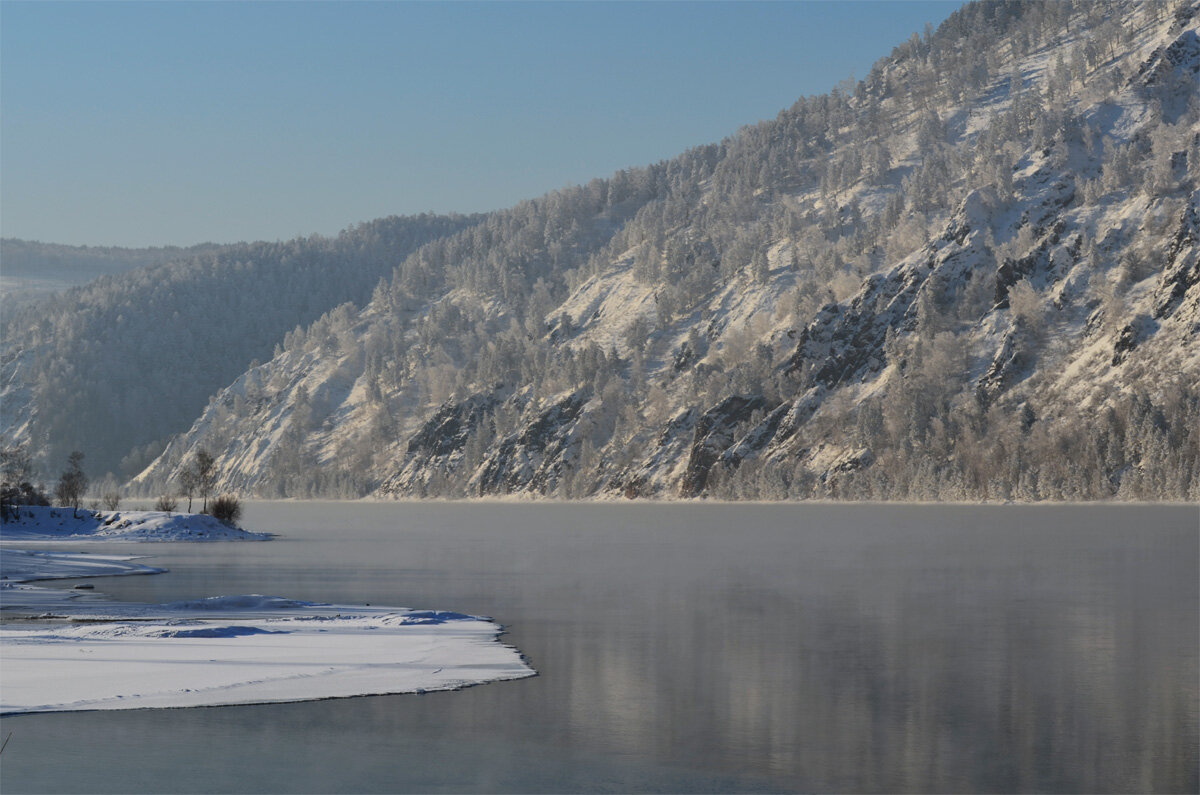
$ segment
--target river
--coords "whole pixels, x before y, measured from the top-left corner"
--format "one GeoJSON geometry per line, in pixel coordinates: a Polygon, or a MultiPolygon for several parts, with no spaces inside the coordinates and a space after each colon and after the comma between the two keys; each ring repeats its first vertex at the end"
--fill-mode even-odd
{"type": "Polygon", "coordinates": [[[144,554],[167,574],[96,580],[97,589],[119,600],[161,602],[215,595],[260,593],[309,600],[440,609],[493,616],[540,676],[450,692],[258,706],[14,716],[4,719],[4,792],[881,791],[1196,791],[1200,665],[1200,508],[1193,506],[957,506],[953,505],[413,503],[258,502],[247,505],[243,526],[280,535],[268,543],[97,545],[71,547],[144,554]]]}

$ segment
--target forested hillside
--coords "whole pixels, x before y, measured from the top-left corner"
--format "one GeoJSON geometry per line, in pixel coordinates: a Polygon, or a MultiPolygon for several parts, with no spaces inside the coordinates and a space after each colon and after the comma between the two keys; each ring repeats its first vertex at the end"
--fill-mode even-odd
{"type": "MultiPolygon", "coordinates": [[[[432,242],[406,259],[361,313],[346,305],[287,335],[282,350],[269,363],[251,369],[221,393],[189,433],[173,442],[153,470],[170,461],[177,465],[184,452],[200,442],[221,453],[226,485],[276,495],[362,495],[377,486],[376,466],[389,466],[399,437],[414,429],[426,413],[478,378],[504,392],[549,366],[544,316],[567,296],[567,272],[608,250],[614,237],[641,209],[668,193],[671,185],[693,184],[710,173],[717,148],[698,149],[671,163],[620,172],[610,180],[598,180],[488,215],[484,221],[458,234],[432,242]]],[[[152,472],[137,483],[143,489],[160,486],[152,472]]]]}
{"type": "Polygon", "coordinates": [[[197,255],[213,253],[221,247],[214,244],[204,244],[187,248],[172,247],[132,248],[59,245],[3,237],[0,241],[0,313],[7,316],[29,303],[76,285],[82,285],[99,277],[197,255]]]}
{"type": "Polygon", "coordinates": [[[432,239],[470,227],[479,217],[426,216],[390,218],[360,225],[333,238],[313,237],[278,243],[236,244],[173,261],[106,276],[5,317],[0,367],[3,432],[8,444],[26,444],[49,472],[62,465],[71,450],[85,451],[87,467],[98,476],[111,471],[128,478],[159,454],[169,437],[186,429],[213,395],[257,360],[268,359],[287,332],[308,325],[331,309],[347,302],[366,303],[373,288],[411,252],[432,239]]]}
{"type": "Polygon", "coordinates": [[[804,98],[772,119],[662,163],[531,200],[412,252],[361,310],[341,306],[287,337],[271,359],[239,375],[133,484],[148,493],[171,489],[197,449],[215,453],[224,488],[265,495],[542,496],[943,499],[1200,499],[1200,2],[976,2],[901,44],[849,92],[804,98]]]}

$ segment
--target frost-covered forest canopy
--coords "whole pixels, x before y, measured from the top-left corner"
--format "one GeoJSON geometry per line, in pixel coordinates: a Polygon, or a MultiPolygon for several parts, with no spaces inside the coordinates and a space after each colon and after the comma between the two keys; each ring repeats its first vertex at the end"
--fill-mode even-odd
{"type": "Polygon", "coordinates": [[[71,246],[8,238],[2,238],[0,244],[0,312],[7,316],[27,304],[74,286],[84,284],[99,277],[182,258],[215,252],[220,246],[212,244],[203,244],[187,248],[163,247],[134,249],[117,247],[71,246]]]}
{"type": "Polygon", "coordinates": [[[106,276],[19,311],[4,321],[4,426],[15,441],[29,440],[52,472],[74,450],[86,451],[93,474],[135,475],[160,452],[170,435],[186,428],[216,392],[256,361],[268,358],[285,334],[344,302],[364,302],[381,279],[391,275],[395,259],[438,236],[457,231],[479,219],[471,217],[422,216],[382,219],[347,230],[336,238],[313,237],[282,243],[239,244],[215,248],[200,255],[106,276]]]}
{"type": "Polygon", "coordinates": [[[199,449],[214,451],[222,489],[266,496],[467,496],[953,499],[1200,499],[1200,3],[1189,1],[976,2],[902,43],[850,89],[801,99],[774,118],[650,167],[632,168],[480,217],[387,219],[346,231],[337,238],[250,245],[104,279],[5,321],[3,419],[8,442],[27,444],[50,471],[75,449],[145,494],[168,492],[199,449]]]}

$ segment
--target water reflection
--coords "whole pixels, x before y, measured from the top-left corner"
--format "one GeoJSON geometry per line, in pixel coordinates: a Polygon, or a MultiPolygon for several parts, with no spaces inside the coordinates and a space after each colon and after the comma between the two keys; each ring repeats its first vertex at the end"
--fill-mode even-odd
{"type": "Polygon", "coordinates": [[[111,594],[158,601],[221,592],[269,591],[303,598],[453,609],[495,615],[542,674],[534,679],[450,693],[261,707],[10,719],[26,749],[5,759],[5,784],[13,789],[167,790],[171,767],[186,759],[192,777],[177,784],[180,790],[356,791],[767,790],[886,791],[1193,791],[1197,790],[1198,550],[1195,509],[746,506],[296,505],[253,505],[254,527],[288,534],[272,544],[177,548],[165,555],[172,574],[103,585],[111,594]],[[108,786],[77,786],[81,779],[44,763],[65,744],[81,748],[78,765],[98,765],[108,786]],[[214,763],[195,758],[197,747],[216,754],[214,763]],[[133,748],[156,747],[148,760],[133,748]],[[137,760],[138,777],[122,771],[137,760]]]}

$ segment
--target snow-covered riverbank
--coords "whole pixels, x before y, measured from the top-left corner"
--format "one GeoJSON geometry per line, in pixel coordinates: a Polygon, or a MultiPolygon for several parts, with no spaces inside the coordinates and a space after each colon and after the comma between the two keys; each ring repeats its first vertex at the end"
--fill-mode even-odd
{"type": "Polygon", "coordinates": [[[501,627],[487,619],[453,613],[376,607],[323,605],[259,596],[241,596],[162,605],[108,605],[92,601],[62,620],[6,623],[0,630],[0,655],[3,661],[0,713],[205,706],[296,701],[364,695],[435,691],[535,675],[515,650],[496,641],[501,627]]]}
{"type": "Polygon", "coordinates": [[[204,514],[149,511],[97,511],[81,510],[74,512],[68,508],[18,506],[16,518],[5,519],[0,533],[0,540],[9,541],[99,540],[126,541],[198,541],[269,540],[270,534],[248,532],[204,514]]]}
{"type": "MultiPolygon", "coordinates": [[[[164,572],[135,562],[134,556],[17,549],[6,543],[0,553],[0,606],[5,620],[0,626],[0,714],[52,711],[208,706],[293,701],[364,695],[426,692],[535,675],[516,650],[497,641],[502,628],[487,618],[448,612],[389,607],[320,604],[262,595],[225,596],[159,605],[110,602],[94,591],[32,585],[39,581],[164,572]]],[[[21,520],[3,523],[0,541],[138,541],[261,540],[270,536],[241,531],[202,516],[136,512],[72,516],[71,510],[21,508],[21,520]]]]}

